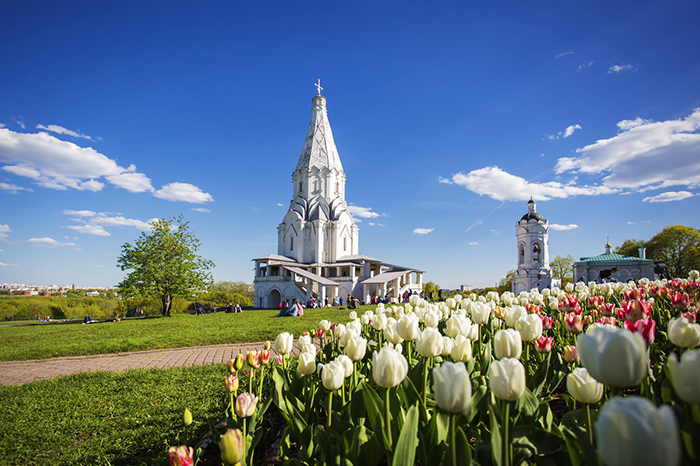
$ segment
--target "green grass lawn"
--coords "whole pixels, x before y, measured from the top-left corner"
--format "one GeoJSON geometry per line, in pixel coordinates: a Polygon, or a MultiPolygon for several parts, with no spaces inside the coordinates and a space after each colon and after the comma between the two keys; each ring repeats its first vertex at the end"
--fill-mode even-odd
{"type": "MultiPolygon", "coordinates": [[[[346,323],[350,311],[346,309],[325,308],[320,309],[306,309],[304,317],[288,318],[272,318],[278,312],[266,310],[252,310],[237,314],[218,313],[198,316],[186,314],[178,315],[168,318],[157,317],[147,318],[128,318],[118,323],[113,322],[83,325],[76,323],[39,323],[35,325],[0,327],[0,361],[43,359],[54,357],[113,353],[192,346],[274,340],[279,333],[286,331],[297,336],[304,332],[317,328],[320,319],[346,323]]],[[[358,314],[375,306],[366,306],[358,310],[358,314]]]]}
{"type": "Polygon", "coordinates": [[[224,364],[161,370],[134,370],[117,374],[105,372],[81,374],[17,386],[0,386],[0,424],[2,431],[0,438],[0,465],[168,465],[167,447],[182,444],[177,437],[183,432],[182,417],[185,406],[190,409],[195,420],[189,434],[191,439],[201,438],[209,430],[204,418],[217,416],[223,412],[226,396],[223,386],[223,379],[228,373],[224,364]]]}

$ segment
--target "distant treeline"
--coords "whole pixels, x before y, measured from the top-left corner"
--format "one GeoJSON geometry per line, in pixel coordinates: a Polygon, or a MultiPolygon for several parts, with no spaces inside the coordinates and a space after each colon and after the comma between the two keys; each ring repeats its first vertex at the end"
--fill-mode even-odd
{"type": "MultiPolygon", "coordinates": [[[[16,320],[35,319],[38,313],[43,320],[46,315],[55,320],[73,319],[80,320],[89,315],[94,319],[109,319],[119,316],[133,317],[135,309],[143,310],[145,315],[153,316],[160,314],[161,302],[156,299],[111,299],[95,297],[53,297],[31,296],[16,296],[0,295],[0,321],[10,318],[16,320]]],[[[245,307],[252,306],[252,296],[248,296],[228,290],[222,290],[221,282],[216,284],[208,292],[203,293],[193,300],[175,299],[172,308],[172,314],[185,313],[194,313],[194,302],[200,302],[209,313],[215,304],[219,312],[223,311],[225,306],[229,304],[245,307]]]]}

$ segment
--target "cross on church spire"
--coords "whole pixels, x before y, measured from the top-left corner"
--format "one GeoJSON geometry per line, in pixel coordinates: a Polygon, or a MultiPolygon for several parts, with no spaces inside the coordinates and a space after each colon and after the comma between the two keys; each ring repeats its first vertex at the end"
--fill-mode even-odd
{"type": "Polygon", "coordinates": [[[317,82],[317,83],[313,84],[317,87],[319,97],[321,94],[321,90],[323,90],[323,87],[321,87],[320,82],[320,77],[317,82]]]}

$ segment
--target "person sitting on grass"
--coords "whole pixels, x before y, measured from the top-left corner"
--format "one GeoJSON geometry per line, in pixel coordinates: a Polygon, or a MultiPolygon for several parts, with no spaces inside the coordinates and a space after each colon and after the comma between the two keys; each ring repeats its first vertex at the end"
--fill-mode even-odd
{"type": "Polygon", "coordinates": [[[291,304],[288,309],[280,311],[278,315],[273,317],[293,317],[298,316],[304,314],[298,301],[298,299],[294,298],[291,304]]]}

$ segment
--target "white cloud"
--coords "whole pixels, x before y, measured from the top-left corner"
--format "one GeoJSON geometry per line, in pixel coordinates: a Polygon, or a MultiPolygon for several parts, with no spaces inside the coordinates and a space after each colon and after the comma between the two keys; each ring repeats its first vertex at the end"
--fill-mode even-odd
{"type": "Polygon", "coordinates": [[[154,197],[170,201],[181,201],[200,204],[203,203],[213,201],[212,195],[204,192],[198,187],[188,183],[182,183],[176,182],[165,185],[159,190],[155,191],[154,197]]]}
{"type": "Polygon", "coordinates": [[[450,184],[454,184],[450,180],[441,176],[439,176],[439,180],[438,178],[439,183],[450,184]]]}
{"type": "Polygon", "coordinates": [[[652,197],[647,197],[643,199],[643,202],[648,202],[652,203],[665,202],[679,201],[694,196],[694,194],[690,192],[686,191],[679,191],[677,192],[671,191],[662,193],[652,197]]]}
{"type": "Polygon", "coordinates": [[[61,243],[49,237],[42,238],[32,238],[26,241],[35,246],[56,247],[71,246],[75,246],[75,243],[69,242],[65,243],[61,243]]]}
{"type": "Polygon", "coordinates": [[[151,180],[143,173],[119,173],[121,174],[107,176],[106,179],[111,183],[119,187],[135,193],[146,192],[154,192],[154,188],[151,184],[151,180]]]}
{"type": "Polygon", "coordinates": [[[7,191],[8,191],[12,194],[16,194],[19,191],[27,191],[31,192],[34,191],[30,188],[26,188],[12,184],[1,182],[0,183],[0,189],[7,191]]]}
{"type": "Polygon", "coordinates": [[[133,227],[138,229],[147,231],[151,228],[149,224],[153,219],[146,222],[136,219],[127,218],[120,215],[107,212],[101,212],[99,213],[87,210],[64,210],[63,214],[73,217],[77,217],[71,220],[83,223],[79,225],[66,226],[66,228],[74,230],[82,234],[86,234],[98,236],[110,236],[110,233],[103,227],[133,227]]]}
{"type": "Polygon", "coordinates": [[[82,234],[86,234],[98,236],[110,236],[110,233],[105,230],[101,225],[93,225],[88,224],[84,225],[75,225],[65,227],[71,229],[77,231],[82,234]]]}
{"type": "Polygon", "coordinates": [[[79,217],[91,217],[97,214],[96,213],[96,212],[88,210],[78,210],[80,211],[72,210],[64,210],[62,213],[66,215],[74,216],[79,217]]]}
{"type": "Polygon", "coordinates": [[[379,213],[373,212],[371,208],[357,206],[353,205],[349,205],[348,208],[349,211],[353,217],[370,218],[375,218],[379,217],[379,213]]]}
{"type": "Polygon", "coordinates": [[[6,240],[9,235],[12,231],[8,224],[0,224],[0,240],[6,240]]]}
{"type": "Polygon", "coordinates": [[[372,222],[369,222],[368,225],[373,226],[377,226],[382,227],[386,226],[384,224],[372,222]]]}
{"type": "Polygon", "coordinates": [[[500,233],[499,230],[495,229],[490,229],[490,232],[494,234],[494,235],[498,235],[500,233]]]}
{"type": "Polygon", "coordinates": [[[282,207],[283,207],[285,206],[281,203],[277,203],[277,206],[282,207]]]}
{"type": "Polygon", "coordinates": [[[132,190],[150,180],[141,174],[133,173],[135,167],[124,168],[111,159],[89,147],[83,148],[71,142],[61,140],[45,132],[31,133],[18,133],[5,128],[0,128],[0,163],[5,164],[1,168],[9,173],[28,178],[46,188],[62,190],[71,189],[97,191],[102,190],[105,184],[99,181],[102,176],[116,186],[132,190]]]}
{"type": "MultiPolygon", "coordinates": [[[[555,140],[561,138],[567,138],[571,136],[574,132],[575,130],[579,130],[583,128],[579,125],[577,124],[575,125],[571,125],[567,127],[564,131],[561,131],[556,134],[550,135],[546,137],[551,140],[555,140]]],[[[541,155],[544,156],[544,154],[541,155]]]]}
{"type": "Polygon", "coordinates": [[[0,263],[0,267],[15,267],[18,265],[16,264],[9,264],[1,262],[0,263]]]}
{"type": "Polygon", "coordinates": [[[564,184],[559,182],[531,183],[520,177],[507,173],[498,167],[494,166],[474,170],[466,174],[460,173],[452,175],[453,182],[479,195],[487,195],[493,199],[501,201],[508,200],[528,200],[532,198],[539,201],[548,200],[552,198],[567,198],[573,196],[607,194],[617,192],[616,190],[600,186],[577,186],[573,184],[564,184]]]}
{"type": "Polygon", "coordinates": [[[38,129],[42,129],[59,134],[63,134],[68,135],[73,137],[82,138],[89,140],[93,140],[93,138],[82,133],[78,131],[73,131],[65,128],[61,126],[57,125],[49,124],[51,125],[45,126],[40,124],[35,127],[38,129]]]}
{"type": "Polygon", "coordinates": [[[210,210],[206,208],[202,207],[198,207],[200,208],[192,208],[193,211],[205,213],[210,213],[210,210]]]}
{"type": "Polygon", "coordinates": [[[576,72],[578,72],[591,66],[595,63],[593,62],[595,61],[591,60],[590,61],[580,64],[576,72]]]}
{"type": "Polygon", "coordinates": [[[26,126],[22,120],[22,117],[15,117],[11,119],[24,130],[26,127],[26,126]]]}
{"type": "Polygon", "coordinates": [[[469,242],[468,245],[477,245],[480,243],[476,241],[471,241],[473,242],[469,242]]]}
{"type": "Polygon", "coordinates": [[[601,140],[577,150],[580,155],[576,157],[566,157],[558,159],[555,170],[558,175],[567,172],[605,175],[601,182],[604,187],[615,190],[626,189],[641,191],[676,186],[694,187],[700,185],[700,127],[700,109],[695,109],[690,115],[683,119],[655,122],[638,118],[634,120],[623,120],[617,124],[621,131],[614,137],[601,140]]]}
{"type": "Polygon", "coordinates": [[[620,65],[615,65],[611,66],[608,70],[608,74],[614,74],[619,73],[625,71],[632,71],[632,72],[636,71],[636,69],[633,65],[629,64],[624,64],[620,65]]]}
{"type": "Polygon", "coordinates": [[[557,59],[561,58],[565,56],[574,54],[575,53],[571,51],[568,51],[560,53],[555,56],[555,59],[557,59]]]}
{"type": "Polygon", "coordinates": [[[563,231],[575,229],[579,227],[578,225],[574,224],[563,225],[554,223],[549,225],[549,228],[553,230],[558,230],[563,231]]]}
{"type": "Polygon", "coordinates": [[[435,230],[433,229],[435,228],[417,228],[413,230],[413,234],[420,234],[422,235],[430,233],[435,230]]]}

